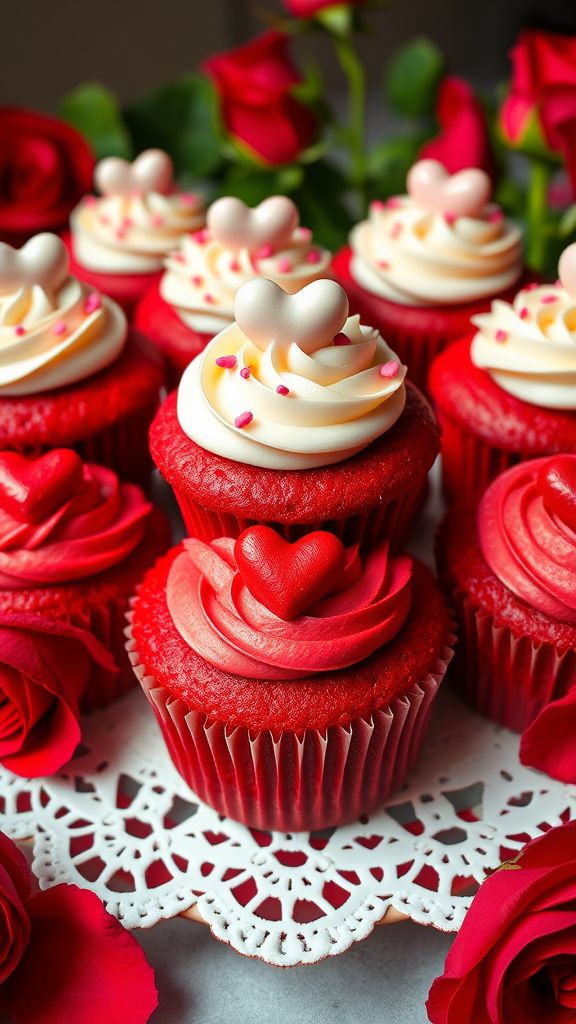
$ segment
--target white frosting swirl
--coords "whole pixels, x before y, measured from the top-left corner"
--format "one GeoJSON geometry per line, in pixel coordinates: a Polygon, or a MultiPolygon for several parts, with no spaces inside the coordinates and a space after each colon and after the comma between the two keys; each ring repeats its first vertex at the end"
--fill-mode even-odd
{"type": "Polygon", "coordinates": [[[272,280],[288,293],[293,294],[315,280],[326,277],[331,261],[331,253],[312,244],[310,229],[297,227],[290,241],[268,255],[251,252],[246,248],[234,252],[212,237],[208,229],[181,239],[178,252],[170,253],[166,261],[167,271],[161,280],[160,291],[162,298],[173,307],[185,325],[196,331],[213,334],[225,328],[234,321],[234,299],[239,287],[247,281],[259,276],[272,280]]]}
{"type": "Polygon", "coordinates": [[[127,324],[124,313],[113,301],[99,295],[73,277],[67,277],[53,293],[38,284],[23,284],[15,290],[0,295],[0,396],[31,395],[79,381],[103,369],[119,356],[126,342],[127,324]]]}
{"type": "Polygon", "coordinates": [[[463,216],[452,218],[441,213],[423,209],[408,196],[393,198],[386,203],[372,202],[368,218],[353,229],[350,238],[352,251],[351,274],[362,287],[380,297],[405,305],[455,305],[495,295],[511,287],[520,277],[522,270],[522,241],[520,229],[500,215],[499,207],[488,204],[478,217],[463,216]]]}
{"type": "Polygon", "coordinates": [[[490,312],[472,317],[473,322],[479,329],[472,342],[471,359],[476,366],[486,369],[499,386],[509,393],[530,404],[553,409],[576,409],[576,300],[560,284],[529,287],[520,291],[512,304],[495,300],[490,312]]]}
{"type": "Polygon", "coordinates": [[[272,339],[264,349],[251,342],[235,323],[214,338],[185,371],[178,392],[178,418],[183,431],[202,448],[238,462],[271,469],[305,469],[336,463],[352,456],[393,426],[405,408],[405,367],[399,365],[395,355],[376,330],[360,325],[358,316],[348,318],[341,330],[349,344],[339,344],[340,337],[308,355],[298,343],[272,339]],[[233,355],[237,364],[231,368],[218,366],[216,359],[233,355]],[[248,411],[254,418],[244,427],[235,424],[248,411]],[[394,364],[392,377],[379,373],[384,364],[394,364]],[[289,393],[278,393],[278,386],[289,393]]]}
{"type": "Polygon", "coordinates": [[[165,256],[174,248],[184,233],[194,231],[201,227],[205,218],[203,202],[199,197],[187,193],[164,194],[150,192],[144,195],[88,197],[73,211],[70,219],[75,259],[80,265],[96,272],[118,274],[146,274],[162,270],[165,256]]]}

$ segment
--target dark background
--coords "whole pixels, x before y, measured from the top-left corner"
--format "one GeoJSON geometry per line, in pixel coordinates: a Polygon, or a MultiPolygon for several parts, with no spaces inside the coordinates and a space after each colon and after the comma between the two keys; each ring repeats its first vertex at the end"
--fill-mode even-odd
{"type": "MultiPolygon", "coordinates": [[[[85,79],[103,81],[124,101],[133,99],[151,87],[194,69],[204,56],[250,38],[263,23],[256,13],[277,12],[280,8],[279,0],[98,0],[94,4],[81,0],[55,0],[51,5],[42,0],[14,0],[3,12],[2,58],[0,62],[0,100],[55,112],[60,96],[85,79]]],[[[404,41],[419,33],[431,36],[445,52],[451,70],[464,75],[481,85],[507,78],[507,52],[523,24],[576,33],[576,0],[394,0],[389,7],[370,14],[372,33],[362,43],[363,56],[373,78],[375,96],[381,73],[391,53],[404,41]]],[[[324,63],[332,87],[338,89],[339,77],[330,61],[324,63]]],[[[322,60],[322,44],[315,46],[322,60]]]]}

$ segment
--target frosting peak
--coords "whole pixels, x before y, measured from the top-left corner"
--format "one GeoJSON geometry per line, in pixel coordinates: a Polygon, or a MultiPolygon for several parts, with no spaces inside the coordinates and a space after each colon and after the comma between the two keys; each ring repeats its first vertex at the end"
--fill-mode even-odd
{"type": "Polygon", "coordinates": [[[269,280],[255,279],[239,289],[235,303],[237,322],[219,334],[185,370],[178,392],[178,418],[185,433],[203,448],[238,462],[275,469],[300,469],[336,463],[353,455],[395,424],[405,405],[404,368],[376,330],[360,325],[359,316],[347,318],[348,304],[344,291],[336,282],[325,280],[315,282],[291,296],[269,280]]]}
{"type": "Polygon", "coordinates": [[[478,513],[478,525],[481,548],[490,568],[505,586],[532,607],[562,622],[576,623],[576,455],[567,454],[527,461],[505,472],[490,485],[481,502],[478,513]]]}

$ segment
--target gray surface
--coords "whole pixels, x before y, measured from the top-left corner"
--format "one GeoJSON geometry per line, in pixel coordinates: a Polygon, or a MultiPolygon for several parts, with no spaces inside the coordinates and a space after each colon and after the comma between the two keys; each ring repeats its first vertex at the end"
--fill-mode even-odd
{"type": "Polygon", "coordinates": [[[424,1005],[431,982],[440,973],[451,942],[451,937],[409,922],[376,928],[366,940],[356,944],[346,953],[314,965],[282,970],[241,956],[212,937],[206,927],[184,920],[177,919],[160,924],[152,930],[135,933],[156,973],[160,1004],[151,1024],[322,1024],[425,1024],[427,1017],[424,1005]]]}

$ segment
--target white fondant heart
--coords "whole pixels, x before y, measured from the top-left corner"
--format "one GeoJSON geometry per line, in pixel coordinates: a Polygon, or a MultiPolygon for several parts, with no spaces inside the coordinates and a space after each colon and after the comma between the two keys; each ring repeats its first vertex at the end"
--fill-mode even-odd
{"type": "Polygon", "coordinates": [[[97,188],[103,195],[124,197],[145,195],[152,192],[166,194],[171,188],[173,177],[173,164],[168,154],[158,149],[151,149],[143,152],[131,163],[121,158],[111,157],[100,161],[96,167],[94,181],[97,188]]]}
{"type": "Polygon", "coordinates": [[[258,278],[244,284],[237,292],[234,305],[235,319],[242,332],[259,348],[265,350],[272,340],[285,344],[296,342],[303,351],[309,354],[330,344],[336,334],[340,332],[348,317],[348,299],[343,289],[334,281],[324,279],[313,282],[294,294],[287,294],[276,284],[266,279],[258,278]]]}
{"type": "Polygon", "coordinates": [[[576,242],[566,248],[561,255],[558,266],[559,279],[562,285],[571,296],[576,297],[576,242]]]}
{"type": "Polygon", "coordinates": [[[245,249],[251,252],[256,252],[263,247],[269,245],[277,248],[289,241],[299,222],[299,215],[296,206],[289,198],[282,196],[274,196],[265,200],[253,209],[245,205],[240,199],[233,197],[224,197],[212,204],[207,215],[207,225],[213,237],[225,247],[235,252],[245,249]]]}
{"type": "Polygon", "coordinates": [[[5,294],[15,291],[22,287],[38,285],[48,291],[54,292],[59,288],[68,274],[69,260],[65,245],[59,237],[50,233],[42,233],[32,238],[20,249],[15,249],[4,243],[0,243],[0,293],[5,294]]]}
{"type": "Polygon", "coordinates": [[[482,170],[475,168],[460,171],[452,175],[448,173],[441,163],[435,160],[427,159],[418,162],[410,169],[407,180],[408,193],[415,202],[427,210],[457,217],[478,215],[490,199],[491,191],[490,177],[482,170]]]}

